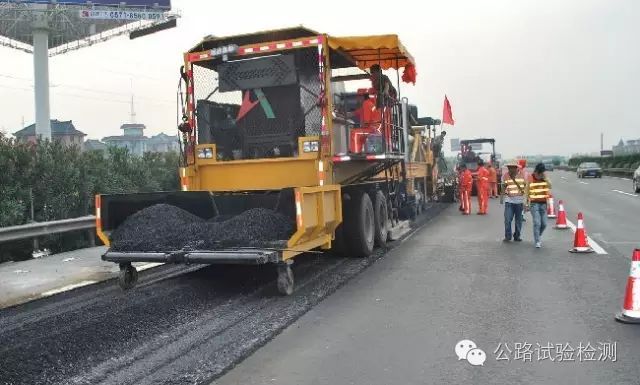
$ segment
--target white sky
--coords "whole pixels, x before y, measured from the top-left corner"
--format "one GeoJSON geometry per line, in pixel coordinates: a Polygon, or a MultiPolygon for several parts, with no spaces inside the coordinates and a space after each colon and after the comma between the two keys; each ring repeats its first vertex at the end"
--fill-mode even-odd
{"type": "MultiPolygon", "coordinates": [[[[640,0],[522,0],[374,1],[214,1],[174,0],[172,5],[183,13],[177,28],[131,41],[124,37],[52,58],[50,62],[51,96],[51,117],[63,120],[73,120],[77,128],[94,138],[120,134],[119,125],[129,120],[129,103],[132,87],[136,98],[137,121],[148,126],[148,135],[160,132],[175,134],[175,98],[182,53],[208,34],[220,36],[302,24],[310,28],[336,35],[397,33],[417,61],[418,79],[416,86],[404,85],[401,92],[417,105],[421,116],[440,117],[445,92],[452,103],[456,126],[447,129],[450,137],[496,137],[498,151],[507,156],[522,154],[568,154],[599,150],[600,132],[605,132],[605,149],[621,139],[640,138],[638,103],[640,56],[640,0]]],[[[34,119],[31,55],[0,47],[0,128],[12,133],[20,128],[22,117],[29,125],[34,119]]]]}

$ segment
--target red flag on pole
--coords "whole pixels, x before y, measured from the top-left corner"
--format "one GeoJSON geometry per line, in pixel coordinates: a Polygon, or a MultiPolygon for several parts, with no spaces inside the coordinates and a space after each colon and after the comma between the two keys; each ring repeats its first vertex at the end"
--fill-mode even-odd
{"type": "Polygon", "coordinates": [[[451,105],[446,95],[445,96],[443,110],[443,114],[442,123],[447,124],[454,125],[454,120],[452,114],[452,110],[451,105]]]}

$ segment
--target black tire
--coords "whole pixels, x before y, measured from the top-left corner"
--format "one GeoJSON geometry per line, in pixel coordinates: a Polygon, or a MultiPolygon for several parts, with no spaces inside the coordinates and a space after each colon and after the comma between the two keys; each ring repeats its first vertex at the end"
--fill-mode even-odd
{"type": "Polygon", "coordinates": [[[278,292],[282,295],[287,296],[292,294],[294,290],[294,277],[292,269],[290,264],[281,264],[277,266],[278,277],[277,275],[277,284],[278,292]]]}
{"type": "Polygon", "coordinates": [[[367,193],[359,193],[354,196],[350,203],[349,214],[344,221],[345,238],[349,239],[349,255],[355,257],[367,257],[373,253],[375,237],[374,214],[373,204],[367,193]]]}
{"type": "Polygon", "coordinates": [[[118,282],[120,287],[124,290],[129,290],[136,286],[138,279],[138,273],[135,267],[130,264],[121,264],[120,267],[119,278],[118,282]]]}
{"type": "Polygon", "coordinates": [[[374,237],[375,245],[381,247],[385,247],[387,243],[388,237],[388,218],[387,203],[385,195],[381,191],[377,191],[375,195],[374,202],[374,226],[375,232],[374,237]]]}
{"type": "MultiPolygon", "coordinates": [[[[330,252],[334,255],[339,256],[346,256],[348,252],[347,248],[346,241],[344,234],[344,219],[342,223],[336,227],[334,241],[333,239],[330,252]]],[[[344,213],[343,216],[344,217],[344,213]]]]}
{"type": "Polygon", "coordinates": [[[636,181],[632,182],[634,183],[634,189],[635,193],[640,193],[640,184],[636,181]]]}

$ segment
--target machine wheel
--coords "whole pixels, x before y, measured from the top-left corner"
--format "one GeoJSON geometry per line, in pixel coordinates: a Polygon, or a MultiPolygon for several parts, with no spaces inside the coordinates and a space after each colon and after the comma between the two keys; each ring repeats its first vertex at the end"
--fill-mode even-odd
{"type": "Polygon", "coordinates": [[[386,197],[381,191],[377,191],[375,195],[374,212],[375,240],[375,245],[382,247],[386,246],[388,238],[388,214],[386,197]]]}
{"type": "Polygon", "coordinates": [[[346,242],[344,234],[344,222],[336,227],[335,233],[335,237],[332,243],[331,250],[330,250],[333,255],[340,256],[346,256],[347,252],[346,242]]]}
{"type": "Polygon", "coordinates": [[[136,269],[129,262],[124,264],[120,264],[119,281],[119,286],[124,290],[128,290],[134,287],[138,280],[138,273],[136,269]]]}
{"type": "Polygon", "coordinates": [[[345,236],[350,238],[349,249],[351,256],[360,257],[368,257],[373,252],[375,235],[374,214],[373,204],[367,193],[360,193],[354,197],[351,203],[350,215],[345,218],[344,227],[346,231],[345,236]]]}
{"type": "Polygon", "coordinates": [[[636,193],[640,193],[640,184],[635,180],[634,179],[633,184],[634,192],[636,193]]]}
{"type": "Polygon", "coordinates": [[[291,295],[294,290],[294,277],[291,265],[292,264],[285,263],[277,265],[277,274],[278,272],[277,280],[277,284],[278,292],[282,295],[291,295]]]}

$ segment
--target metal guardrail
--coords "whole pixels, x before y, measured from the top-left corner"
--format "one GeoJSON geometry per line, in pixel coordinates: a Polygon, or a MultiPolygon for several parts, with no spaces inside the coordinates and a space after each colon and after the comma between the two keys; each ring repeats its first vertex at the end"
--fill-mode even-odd
{"type": "Polygon", "coordinates": [[[35,238],[41,236],[80,230],[87,230],[94,229],[96,225],[96,220],[95,216],[87,216],[83,217],[44,222],[36,222],[23,225],[13,226],[0,228],[0,243],[15,240],[35,238]]]}
{"type": "MultiPolygon", "coordinates": [[[[612,176],[617,176],[632,177],[634,173],[635,169],[621,168],[608,168],[603,170],[603,175],[612,176]]],[[[577,167],[571,166],[557,166],[556,169],[561,170],[573,172],[577,171],[577,167]]]]}
{"type": "Polygon", "coordinates": [[[605,175],[618,176],[632,177],[634,173],[634,170],[625,168],[608,168],[610,169],[605,169],[604,172],[605,175]]]}

